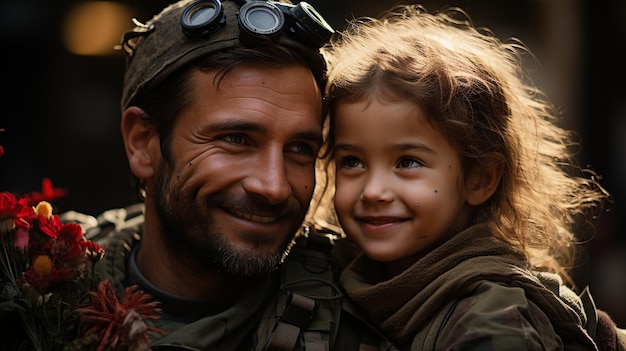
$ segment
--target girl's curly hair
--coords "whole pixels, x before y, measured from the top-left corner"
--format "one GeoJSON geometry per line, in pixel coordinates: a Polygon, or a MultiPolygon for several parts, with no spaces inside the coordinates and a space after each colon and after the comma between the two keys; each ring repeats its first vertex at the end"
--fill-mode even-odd
{"type": "MultiPolygon", "coordinates": [[[[513,38],[503,43],[488,30],[475,28],[467,14],[456,8],[429,14],[422,6],[404,5],[393,9],[379,19],[363,18],[354,21],[322,51],[329,66],[327,93],[330,99],[330,115],[332,124],[334,105],[339,102],[360,97],[374,92],[388,99],[410,99],[425,108],[431,123],[443,133],[460,154],[465,171],[489,161],[495,153],[504,157],[504,173],[497,191],[488,202],[474,209],[473,222],[488,222],[496,236],[514,245],[526,254],[533,268],[557,272],[569,280],[568,270],[574,265],[576,236],[574,231],[579,221],[600,208],[608,195],[599,183],[594,173],[577,165],[574,154],[578,145],[574,134],[557,126],[559,116],[542,91],[534,85],[523,64],[524,57],[533,57],[523,43],[513,38]]],[[[330,177],[318,195],[319,202],[329,202],[332,185],[331,159],[333,136],[331,128],[323,164],[330,177]]],[[[321,204],[315,217],[332,219],[333,211],[321,204]]]]}

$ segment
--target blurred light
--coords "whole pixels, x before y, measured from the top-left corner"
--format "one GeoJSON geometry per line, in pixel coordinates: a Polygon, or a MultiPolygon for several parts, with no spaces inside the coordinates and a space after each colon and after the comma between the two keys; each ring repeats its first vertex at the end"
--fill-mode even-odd
{"type": "Polygon", "coordinates": [[[63,40],[67,49],[71,52],[78,55],[109,55],[115,53],[114,46],[120,43],[124,32],[134,27],[131,21],[130,9],[119,3],[104,1],[89,1],[80,3],[70,10],[64,24],[63,40]]]}

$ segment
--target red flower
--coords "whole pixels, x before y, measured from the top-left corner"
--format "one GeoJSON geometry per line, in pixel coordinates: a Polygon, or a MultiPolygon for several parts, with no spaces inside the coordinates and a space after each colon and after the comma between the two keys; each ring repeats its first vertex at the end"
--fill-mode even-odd
{"type": "Polygon", "coordinates": [[[84,240],[82,236],[82,228],[77,223],[69,223],[60,225],[56,240],[51,241],[44,247],[50,250],[55,257],[55,258],[64,263],[70,263],[75,262],[80,258],[84,258],[84,247],[82,243],[84,240]]]}
{"type": "Polygon", "coordinates": [[[96,351],[119,347],[121,349],[148,349],[149,339],[147,332],[156,332],[162,334],[167,333],[160,329],[146,326],[144,321],[150,319],[155,320],[161,317],[157,301],[152,300],[151,296],[138,289],[136,285],[127,288],[121,304],[118,300],[110,280],[105,280],[99,284],[96,292],[90,292],[91,300],[90,307],[76,309],[81,317],[81,328],[86,336],[97,332],[100,341],[96,351]]]}
{"type": "Polygon", "coordinates": [[[0,192],[0,220],[7,218],[13,218],[14,226],[21,226],[27,228],[31,228],[30,220],[34,213],[33,209],[29,205],[27,199],[23,198],[17,199],[12,193],[6,192],[0,192]]]}
{"type": "Polygon", "coordinates": [[[58,199],[67,195],[67,190],[63,188],[57,188],[52,186],[52,181],[48,178],[42,178],[42,188],[41,193],[37,192],[33,192],[25,196],[28,200],[30,205],[34,205],[42,201],[47,201],[52,202],[58,199]]]}
{"type": "Polygon", "coordinates": [[[45,255],[40,255],[35,258],[31,266],[18,281],[18,285],[24,289],[28,289],[29,286],[33,286],[39,290],[40,294],[44,294],[51,287],[57,286],[59,284],[71,281],[75,278],[75,273],[73,269],[61,267],[57,267],[54,262],[50,261],[50,266],[46,268],[42,267],[43,263],[36,264],[39,257],[48,257],[45,255]]]}
{"type": "MultiPolygon", "coordinates": [[[[0,158],[4,153],[4,149],[2,145],[0,145],[0,158]]],[[[0,132],[4,132],[5,131],[4,129],[0,129],[0,132]]]]}
{"type": "Polygon", "coordinates": [[[103,256],[105,252],[105,250],[99,246],[99,245],[94,242],[89,240],[84,240],[81,244],[85,250],[85,251],[87,255],[91,260],[94,264],[100,260],[103,256]]]}
{"type": "Polygon", "coordinates": [[[61,229],[61,222],[59,216],[55,214],[51,218],[47,218],[44,216],[38,216],[38,226],[41,231],[51,238],[56,239],[58,236],[61,229]]]}
{"type": "MultiPolygon", "coordinates": [[[[86,240],[81,226],[75,223],[62,223],[60,217],[53,213],[53,207],[49,202],[66,195],[65,189],[53,187],[49,178],[43,178],[41,193],[33,192],[20,198],[9,192],[0,192],[0,292],[0,312],[7,321],[15,321],[15,328],[1,329],[0,344],[24,349],[55,350],[67,349],[76,350],[93,350],[108,347],[138,351],[149,350],[149,339],[146,332],[161,330],[146,327],[144,320],[159,318],[155,302],[148,302],[149,296],[133,289],[128,291],[122,303],[117,301],[110,282],[106,285],[99,285],[97,294],[92,291],[96,277],[94,266],[104,255],[104,250],[97,244],[86,240]],[[81,316],[76,309],[85,306],[85,299],[91,291],[92,297],[92,308],[85,308],[84,317],[90,334],[79,334],[81,316]]],[[[0,145],[0,157],[5,150],[0,145]]]]}

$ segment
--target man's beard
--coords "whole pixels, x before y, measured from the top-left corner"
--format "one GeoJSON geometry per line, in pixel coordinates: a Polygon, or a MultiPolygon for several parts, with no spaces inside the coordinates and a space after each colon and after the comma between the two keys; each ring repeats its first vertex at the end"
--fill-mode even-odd
{"type": "MultiPolygon", "coordinates": [[[[215,193],[206,199],[206,203],[198,204],[194,194],[176,187],[172,182],[172,169],[166,161],[162,161],[157,172],[154,197],[156,212],[164,231],[164,239],[171,249],[179,254],[182,261],[209,271],[219,271],[240,278],[253,277],[271,272],[280,264],[304,218],[304,213],[300,214],[298,206],[289,207],[284,204],[277,206],[261,203],[245,195],[237,197],[223,192],[215,193]],[[204,209],[210,208],[237,209],[243,210],[274,207],[276,211],[287,218],[294,218],[294,223],[288,234],[275,251],[267,253],[261,250],[252,252],[234,247],[229,241],[226,233],[222,233],[214,224],[213,219],[204,209]]],[[[274,239],[250,233],[246,237],[252,247],[267,245],[274,239]]]]}

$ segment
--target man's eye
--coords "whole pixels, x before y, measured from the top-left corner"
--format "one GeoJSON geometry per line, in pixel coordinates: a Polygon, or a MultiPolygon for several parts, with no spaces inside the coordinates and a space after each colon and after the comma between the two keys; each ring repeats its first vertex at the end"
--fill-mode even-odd
{"type": "Polygon", "coordinates": [[[301,144],[296,144],[291,147],[291,150],[297,154],[305,156],[316,156],[317,152],[315,148],[310,145],[306,143],[299,143],[301,144]]]}
{"type": "Polygon", "coordinates": [[[398,168],[414,168],[421,167],[422,165],[420,162],[415,159],[411,158],[402,158],[398,163],[398,168]]]}
{"type": "Polygon", "coordinates": [[[231,134],[224,137],[224,139],[230,143],[235,144],[244,144],[245,142],[245,136],[241,134],[231,134]]]}

